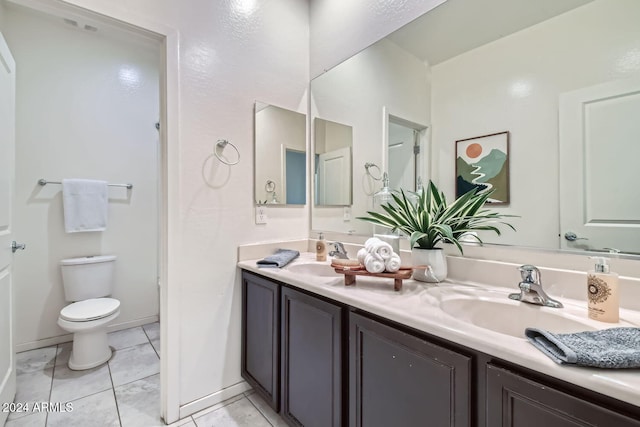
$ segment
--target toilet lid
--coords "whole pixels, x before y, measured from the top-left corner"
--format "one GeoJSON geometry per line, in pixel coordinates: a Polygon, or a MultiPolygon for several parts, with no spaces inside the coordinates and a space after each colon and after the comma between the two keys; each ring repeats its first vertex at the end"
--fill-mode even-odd
{"type": "Polygon", "coordinates": [[[73,303],[63,308],[60,313],[60,317],[65,320],[72,321],[87,321],[94,320],[106,317],[116,312],[120,306],[120,301],[112,298],[96,298],[73,303]]]}

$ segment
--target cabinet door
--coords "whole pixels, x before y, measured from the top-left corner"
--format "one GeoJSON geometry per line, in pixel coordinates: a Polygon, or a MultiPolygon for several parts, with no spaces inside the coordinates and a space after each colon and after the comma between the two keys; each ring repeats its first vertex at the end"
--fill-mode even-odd
{"type": "Polygon", "coordinates": [[[244,272],[242,283],[242,364],[241,372],[242,376],[269,404],[273,409],[278,410],[280,365],[279,354],[280,285],[248,273],[244,272]]]}
{"type": "Polygon", "coordinates": [[[349,366],[350,402],[350,426],[380,427],[397,426],[409,427],[414,426],[469,426],[471,417],[471,358],[351,312],[349,318],[350,335],[349,366]]]}
{"type": "Polygon", "coordinates": [[[301,425],[307,427],[319,427],[340,426],[342,422],[342,341],[341,337],[342,323],[342,309],[335,305],[283,286],[282,292],[282,395],[281,415],[290,425],[301,425]]]}
{"type": "Polygon", "coordinates": [[[541,426],[548,427],[561,426],[565,427],[590,426],[617,427],[640,427],[640,421],[631,418],[528,379],[510,371],[490,364],[487,368],[487,426],[537,427],[541,426]]]}

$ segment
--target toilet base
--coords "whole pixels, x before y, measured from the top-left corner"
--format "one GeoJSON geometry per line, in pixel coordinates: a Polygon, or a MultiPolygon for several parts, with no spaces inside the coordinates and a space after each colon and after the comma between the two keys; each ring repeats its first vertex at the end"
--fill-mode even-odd
{"type": "Polygon", "coordinates": [[[72,349],[68,364],[70,370],[84,370],[96,367],[108,361],[112,355],[112,351],[108,344],[106,329],[99,331],[93,331],[89,333],[82,333],[76,332],[74,336],[72,349]]]}
{"type": "Polygon", "coordinates": [[[67,331],[73,333],[73,343],[68,365],[71,370],[84,370],[93,368],[105,363],[112,357],[112,351],[108,344],[107,331],[107,324],[114,320],[119,315],[119,311],[107,317],[83,322],[73,322],[60,318],[58,320],[58,325],[67,331]]]}

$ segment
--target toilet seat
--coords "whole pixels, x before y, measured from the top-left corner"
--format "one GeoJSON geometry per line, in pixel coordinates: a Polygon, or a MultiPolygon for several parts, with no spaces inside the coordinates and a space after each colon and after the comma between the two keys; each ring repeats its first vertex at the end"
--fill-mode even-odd
{"type": "Polygon", "coordinates": [[[107,317],[118,311],[120,306],[120,301],[112,298],[94,298],[73,303],[63,308],[60,312],[60,318],[72,322],[85,322],[99,319],[107,317]]]}

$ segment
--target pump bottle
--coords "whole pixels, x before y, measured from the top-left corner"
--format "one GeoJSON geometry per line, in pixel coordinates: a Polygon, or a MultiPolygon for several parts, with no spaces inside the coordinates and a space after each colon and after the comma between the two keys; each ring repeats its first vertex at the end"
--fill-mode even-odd
{"type": "Polygon", "coordinates": [[[619,305],[618,282],[618,274],[611,272],[606,258],[602,257],[589,257],[595,260],[595,266],[594,270],[588,272],[587,279],[588,312],[589,318],[603,322],[614,323],[619,322],[619,305]]]}
{"type": "Polygon", "coordinates": [[[319,261],[326,261],[326,256],[327,252],[326,243],[322,232],[320,232],[319,235],[318,239],[316,243],[316,260],[319,261]]]}

